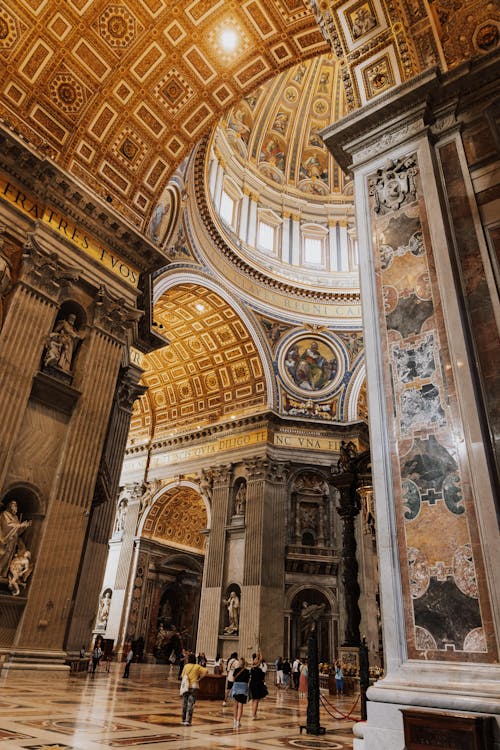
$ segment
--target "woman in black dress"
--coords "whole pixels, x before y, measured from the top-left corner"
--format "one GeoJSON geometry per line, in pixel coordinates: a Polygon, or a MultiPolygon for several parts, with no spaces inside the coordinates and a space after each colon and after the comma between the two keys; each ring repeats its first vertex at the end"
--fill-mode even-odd
{"type": "Polygon", "coordinates": [[[260,700],[264,698],[268,695],[268,690],[265,684],[265,674],[267,670],[267,666],[260,652],[257,654],[253,653],[252,658],[253,658],[252,667],[250,673],[250,691],[252,702],[252,720],[257,720],[257,712],[260,700]]]}

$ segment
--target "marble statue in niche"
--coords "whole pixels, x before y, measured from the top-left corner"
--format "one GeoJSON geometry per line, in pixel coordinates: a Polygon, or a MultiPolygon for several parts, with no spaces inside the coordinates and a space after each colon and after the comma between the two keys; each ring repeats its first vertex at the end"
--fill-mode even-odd
{"type": "Polygon", "coordinates": [[[110,612],[111,598],[111,589],[106,589],[100,599],[98,613],[96,622],[97,626],[105,629],[106,628],[110,612]]]}
{"type": "Polygon", "coordinates": [[[17,595],[20,584],[25,584],[28,577],[31,572],[30,566],[30,556],[26,559],[25,554],[28,550],[21,537],[25,530],[31,526],[31,520],[23,521],[18,514],[18,508],[16,499],[10,499],[0,515],[0,578],[9,581],[9,587],[14,595],[17,595]],[[17,559],[11,571],[11,567],[16,556],[17,559]],[[26,574],[23,579],[22,565],[26,574]],[[14,578],[14,584],[10,583],[14,578]]]}
{"type": "Polygon", "coordinates": [[[246,481],[241,482],[235,495],[234,512],[235,515],[244,516],[245,514],[246,506],[247,492],[246,481]]]}
{"type": "Polygon", "coordinates": [[[227,609],[229,622],[228,626],[224,628],[224,633],[230,635],[239,633],[239,623],[240,601],[237,593],[234,589],[230,591],[228,598],[223,600],[223,602],[227,609]]]}
{"type": "Polygon", "coordinates": [[[113,533],[117,534],[122,532],[125,527],[125,522],[128,509],[128,504],[126,499],[122,498],[118,504],[113,533]]]}
{"type": "Polygon", "coordinates": [[[75,313],[69,313],[67,318],[62,318],[57,321],[52,332],[48,336],[43,362],[45,367],[52,367],[60,370],[71,375],[73,360],[77,348],[83,337],[78,331],[76,327],[76,322],[77,318],[75,313]]]}

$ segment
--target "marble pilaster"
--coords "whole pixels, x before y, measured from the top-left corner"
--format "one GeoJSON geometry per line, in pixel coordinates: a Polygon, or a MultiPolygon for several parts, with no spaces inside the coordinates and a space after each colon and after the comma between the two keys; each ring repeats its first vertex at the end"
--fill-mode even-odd
{"type": "Polygon", "coordinates": [[[207,473],[206,471],[201,483],[211,505],[211,526],[207,542],[200,608],[198,624],[197,650],[202,651],[214,658],[218,650],[218,636],[220,631],[221,605],[223,594],[224,560],[226,544],[226,529],[231,508],[230,488],[232,473],[230,464],[211,468],[207,473]]]}
{"type": "Polygon", "coordinates": [[[60,261],[54,254],[43,251],[34,238],[29,237],[24,247],[20,277],[12,292],[0,339],[0,412],[2,416],[0,423],[0,487],[3,486],[32,387],[32,379],[39,366],[46,338],[51,329],[60,297],[70,279],[76,279],[76,272],[60,261]]]}
{"type": "Polygon", "coordinates": [[[283,632],[281,618],[270,617],[269,613],[275,610],[278,602],[282,602],[284,589],[284,569],[283,562],[285,549],[286,465],[276,462],[271,462],[258,458],[246,461],[247,483],[247,497],[245,551],[240,622],[240,648],[242,655],[250,656],[253,649],[260,647],[264,654],[278,653],[282,647],[283,632]]]}
{"type": "Polygon", "coordinates": [[[460,156],[458,133],[472,120],[487,123],[487,111],[498,90],[498,60],[490,56],[441,76],[434,69],[352,114],[323,133],[331,152],[354,170],[366,349],[368,394],[381,588],[386,676],[368,691],[368,723],[358,730],[357,748],[400,748],[404,742],[400,705],[498,714],[500,704],[498,658],[498,590],[499,546],[495,509],[494,449],[487,431],[494,418],[490,368],[475,361],[474,349],[482,336],[472,331],[478,318],[489,329],[488,356],[498,358],[498,338],[488,256],[481,251],[483,233],[465,159],[460,156]]]}
{"type": "MultiPolygon", "coordinates": [[[[15,648],[11,653],[11,666],[15,665],[17,655],[24,659],[31,650],[52,650],[55,655],[66,650],[69,626],[72,620],[75,603],[73,597],[83,550],[89,530],[89,515],[93,513],[94,493],[119,369],[122,358],[126,331],[130,319],[134,319],[134,311],[130,310],[119,300],[114,300],[102,287],[95,298],[94,317],[74,377],[74,386],[82,393],[68,422],[49,499],[43,539],[39,548],[29,596],[23,618],[17,631],[15,648]]],[[[95,569],[94,574],[99,578],[99,573],[95,569]]],[[[80,635],[77,627],[75,635],[80,635]]]]}

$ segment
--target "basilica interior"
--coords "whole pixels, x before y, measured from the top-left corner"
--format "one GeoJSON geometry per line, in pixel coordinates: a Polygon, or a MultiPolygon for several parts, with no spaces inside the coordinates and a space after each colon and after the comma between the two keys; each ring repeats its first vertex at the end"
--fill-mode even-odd
{"type": "MultiPolygon", "coordinates": [[[[342,659],[347,673],[359,674],[361,647],[379,678],[368,687],[367,716],[348,728],[355,750],[449,747],[500,748],[499,339],[500,242],[499,5],[490,0],[130,0],[5,0],[0,7],[0,388],[0,685],[0,734],[14,747],[95,747],[91,744],[56,745],[53,735],[11,737],[15,725],[1,720],[22,697],[22,679],[36,682],[74,680],[77,661],[98,642],[116,667],[132,647],[141,666],[144,696],[183,648],[214,658],[261,651],[271,665],[277,656],[307,657],[312,614],[321,663],[342,659]],[[453,745],[459,717],[462,732],[480,732],[482,745],[453,745]]],[[[286,730],[271,739],[252,736],[244,747],[293,747],[286,730]]],[[[300,706],[278,705],[274,716],[299,716],[300,706]]],[[[127,725],[116,746],[137,745],[138,725],[127,743],[127,725]]],[[[213,747],[175,735],[176,747],[213,747]]]]}

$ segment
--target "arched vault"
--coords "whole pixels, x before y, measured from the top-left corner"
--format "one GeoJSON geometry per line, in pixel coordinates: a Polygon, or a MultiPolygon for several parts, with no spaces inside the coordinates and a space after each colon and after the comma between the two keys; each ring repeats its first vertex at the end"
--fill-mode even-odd
{"type": "Polygon", "coordinates": [[[228,419],[260,412],[268,408],[268,392],[272,389],[269,368],[252,321],[237,302],[231,304],[224,292],[212,284],[208,284],[194,274],[187,277],[184,273],[182,282],[170,276],[167,282],[159,282],[155,295],[154,314],[155,325],[169,341],[169,345],[146,356],[143,363],[145,370],[142,381],[149,389],[135,404],[129,439],[133,443],[164,437],[178,430],[193,430],[228,419]]]}

